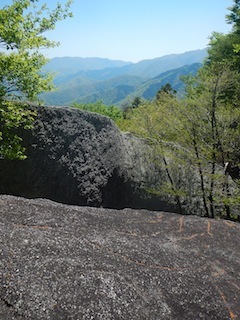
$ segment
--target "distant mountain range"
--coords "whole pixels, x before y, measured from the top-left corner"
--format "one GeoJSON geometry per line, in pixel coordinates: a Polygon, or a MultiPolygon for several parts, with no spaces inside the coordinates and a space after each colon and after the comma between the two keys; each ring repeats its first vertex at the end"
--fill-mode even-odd
{"type": "Polygon", "coordinates": [[[48,105],[69,105],[74,102],[85,103],[95,102],[101,100],[107,105],[115,104],[120,105],[125,102],[132,100],[137,96],[146,99],[152,99],[160,88],[167,83],[170,83],[174,89],[181,93],[183,90],[183,84],[180,79],[182,75],[195,74],[206,56],[208,50],[204,49],[178,54],[173,54],[149,60],[145,60],[135,63],[98,58],[81,58],[73,57],[53,58],[45,67],[43,71],[51,72],[55,74],[54,83],[57,91],[41,94],[40,98],[48,105]]]}

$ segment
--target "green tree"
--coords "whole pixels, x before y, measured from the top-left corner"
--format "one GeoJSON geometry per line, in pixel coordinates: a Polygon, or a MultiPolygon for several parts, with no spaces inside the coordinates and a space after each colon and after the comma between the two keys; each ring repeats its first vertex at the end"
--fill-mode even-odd
{"type": "Polygon", "coordinates": [[[160,194],[167,199],[169,197],[176,202],[180,212],[185,211],[189,212],[201,211],[201,215],[208,217],[220,216],[229,218],[233,217],[234,209],[239,198],[239,193],[235,192],[235,188],[231,188],[224,173],[224,167],[225,163],[232,160],[235,154],[235,150],[239,150],[238,142],[240,131],[240,109],[225,99],[225,93],[235,81],[237,74],[226,65],[218,64],[201,69],[197,77],[189,77],[185,80],[187,93],[185,98],[181,100],[171,94],[164,95],[164,99],[160,99],[146,103],[128,113],[122,127],[123,130],[130,131],[142,138],[150,145],[151,149],[149,156],[159,174],[154,188],[148,188],[152,192],[160,194]]]}
{"type": "Polygon", "coordinates": [[[193,149],[194,161],[197,166],[201,183],[201,189],[205,212],[206,216],[214,217],[217,213],[216,208],[220,208],[229,219],[230,215],[230,208],[227,204],[230,195],[229,186],[225,178],[223,169],[226,162],[231,161],[235,156],[235,150],[240,149],[237,147],[240,128],[239,125],[240,110],[226,98],[226,92],[232,87],[238,76],[236,72],[232,71],[227,64],[210,64],[212,65],[201,69],[197,77],[190,80],[187,84],[188,95],[183,101],[184,118],[187,120],[184,127],[188,137],[186,141],[189,149],[193,149]]]}
{"type": "Polygon", "coordinates": [[[102,101],[97,101],[99,102],[86,104],[75,103],[74,102],[73,107],[83,110],[96,113],[103,115],[104,115],[110,118],[114,121],[117,122],[123,119],[123,113],[121,109],[115,106],[107,106],[102,103],[102,101]]]}
{"type": "Polygon", "coordinates": [[[146,103],[138,108],[129,112],[122,125],[123,129],[134,133],[144,138],[151,145],[151,153],[150,157],[156,166],[164,169],[165,175],[163,176],[161,170],[157,170],[160,183],[156,182],[155,187],[150,191],[173,197],[181,210],[186,209],[188,213],[201,209],[201,215],[213,218],[219,216],[228,218],[235,218],[239,211],[240,195],[239,183],[234,184],[228,177],[226,173],[235,167],[239,173],[239,168],[240,144],[239,138],[240,134],[240,66],[239,53],[237,49],[239,42],[240,1],[234,0],[234,6],[230,8],[230,15],[226,17],[233,25],[232,31],[226,35],[214,33],[211,39],[208,58],[196,76],[185,77],[186,94],[183,99],[179,100],[168,85],[160,89],[154,101],[146,103]],[[230,163],[226,169],[225,163],[230,163]]]}
{"type": "Polygon", "coordinates": [[[143,100],[139,97],[135,97],[131,105],[132,108],[137,108],[141,105],[142,101],[143,100]]]}
{"type": "Polygon", "coordinates": [[[166,83],[168,84],[163,85],[159,91],[157,92],[156,96],[156,100],[160,101],[164,99],[165,99],[166,96],[171,95],[172,97],[176,95],[177,92],[172,87],[170,83],[166,83]]]}
{"type": "Polygon", "coordinates": [[[58,43],[48,40],[45,35],[45,32],[54,29],[56,22],[70,16],[69,10],[71,2],[69,0],[63,8],[59,3],[55,10],[50,10],[46,4],[39,5],[38,0],[13,0],[12,5],[1,7],[0,12],[0,118],[0,158],[25,158],[24,151],[20,144],[21,138],[14,132],[14,128],[21,128],[28,129],[33,120],[34,113],[27,107],[26,101],[36,101],[39,93],[51,90],[52,86],[50,76],[41,72],[43,66],[47,61],[41,50],[59,45],[58,43]]]}
{"type": "Polygon", "coordinates": [[[178,119],[175,117],[174,112],[170,111],[175,109],[179,103],[174,95],[164,93],[164,99],[155,100],[142,103],[139,107],[129,110],[124,120],[119,124],[121,129],[125,131],[130,131],[139,137],[143,138],[150,147],[149,160],[153,165],[156,174],[151,174],[155,181],[150,180],[146,187],[150,193],[159,194],[167,200],[170,198],[176,202],[179,212],[183,212],[182,204],[185,193],[181,177],[181,171],[177,171],[176,168],[181,161],[181,159],[176,157],[176,143],[178,132],[176,129],[178,119]]]}
{"type": "Polygon", "coordinates": [[[235,32],[239,33],[240,31],[240,0],[236,0],[232,1],[234,2],[233,6],[232,6],[228,8],[230,12],[230,13],[226,15],[226,20],[228,23],[233,25],[233,32],[235,32]]]}
{"type": "Polygon", "coordinates": [[[232,30],[228,34],[224,34],[216,32],[213,32],[212,36],[210,37],[210,41],[209,46],[207,64],[213,63],[228,62],[228,64],[231,64],[233,69],[240,71],[240,58],[239,54],[240,46],[240,0],[234,0],[234,5],[228,8],[229,12],[226,16],[226,22],[232,25],[232,30]]]}

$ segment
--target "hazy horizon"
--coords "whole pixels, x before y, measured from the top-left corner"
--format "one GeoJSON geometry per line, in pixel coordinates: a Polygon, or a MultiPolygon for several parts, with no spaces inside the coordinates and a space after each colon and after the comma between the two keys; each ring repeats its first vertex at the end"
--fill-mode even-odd
{"type": "Polygon", "coordinates": [[[204,48],[202,49],[191,50],[187,51],[178,53],[172,53],[157,57],[144,59],[139,61],[134,62],[130,61],[123,60],[119,59],[113,59],[106,57],[96,57],[98,56],[92,57],[94,56],[90,57],[72,56],[57,56],[50,58],[50,60],[54,59],[63,58],[70,58],[91,59],[103,59],[117,61],[122,61],[122,62],[135,64],[139,62],[144,61],[152,60],[156,59],[173,55],[180,55],[185,53],[197,51],[201,51],[206,49],[208,48],[204,48]]]}
{"type": "MultiPolygon", "coordinates": [[[[96,57],[133,62],[134,63],[144,60],[148,60],[171,54],[177,54],[206,48],[209,42],[209,38],[214,31],[225,33],[230,32],[231,26],[225,23],[225,16],[228,12],[227,8],[233,5],[233,0],[203,0],[199,1],[181,0],[164,1],[160,0],[75,0],[72,6],[73,17],[57,23],[55,30],[47,32],[47,37],[52,40],[60,42],[60,47],[52,48],[43,51],[48,58],[61,57],[96,57]]],[[[39,0],[39,4],[46,3],[51,8],[55,7],[58,2],[65,4],[66,0],[54,1],[39,0]]],[[[11,4],[12,0],[1,0],[0,8],[11,4]]]]}

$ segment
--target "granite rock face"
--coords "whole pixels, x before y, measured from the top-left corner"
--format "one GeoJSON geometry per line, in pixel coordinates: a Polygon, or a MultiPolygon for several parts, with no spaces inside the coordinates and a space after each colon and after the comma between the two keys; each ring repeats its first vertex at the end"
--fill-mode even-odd
{"type": "Polygon", "coordinates": [[[144,156],[146,148],[140,140],[128,134],[121,133],[112,121],[106,117],[72,108],[62,107],[37,107],[38,116],[32,131],[22,133],[27,151],[28,158],[23,161],[0,161],[0,193],[16,195],[32,198],[41,197],[69,204],[99,206],[116,208],[133,207],[155,209],[174,210],[174,206],[170,205],[159,199],[152,199],[144,189],[144,181],[151,170],[144,156]]]}
{"type": "Polygon", "coordinates": [[[129,209],[119,210],[65,205],[42,199],[29,200],[10,196],[0,196],[0,232],[1,236],[0,249],[0,319],[9,320],[67,320],[111,319],[140,320],[152,319],[165,320],[187,320],[191,319],[226,320],[240,319],[240,253],[239,249],[240,235],[240,225],[229,221],[209,220],[195,216],[183,216],[172,213],[129,209]]]}

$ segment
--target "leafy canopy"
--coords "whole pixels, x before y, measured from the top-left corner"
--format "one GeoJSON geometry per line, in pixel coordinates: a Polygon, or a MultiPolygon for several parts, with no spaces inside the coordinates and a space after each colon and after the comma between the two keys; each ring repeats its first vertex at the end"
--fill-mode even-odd
{"type": "Polygon", "coordinates": [[[226,20],[233,25],[232,31],[225,35],[214,32],[211,37],[207,60],[196,76],[185,77],[184,81],[186,85],[186,96],[179,100],[168,84],[161,88],[153,101],[147,102],[134,109],[129,110],[121,124],[122,129],[132,132],[145,139],[151,146],[150,158],[159,172],[159,181],[151,191],[162,195],[169,199],[171,195],[182,212],[184,208],[189,213],[196,208],[201,209],[203,215],[209,217],[221,216],[230,219],[236,219],[239,213],[240,191],[237,187],[238,182],[234,183],[229,179],[224,169],[225,163],[231,163],[239,166],[240,148],[240,64],[240,0],[235,0],[226,20]]]}
{"type": "Polygon", "coordinates": [[[118,107],[114,106],[108,106],[104,105],[101,101],[99,101],[95,103],[84,104],[74,103],[73,106],[74,107],[79,109],[104,115],[110,118],[114,121],[117,122],[123,119],[123,113],[118,107]]]}
{"type": "Polygon", "coordinates": [[[0,8],[0,145],[0,158],[24,158],[24,149],[20,146],[21,138],[12,132],[14,128],[28,128],[33,119],[34,114],[26,106],[26,101],[36,101],[39,93],[51,90],[52,86],[50,76],[41,72],[43,66],[46,64],[47,60],[42,53],[42,49],[46,49],[58,45],[58,43],[48,40],[44,32],[54,29],[57,22],[71,15],[69,11],[71,3],[69,0],[63,8],[59,3],[54,10],[50,10],[45,3],[41,5],[39,0],[13,0],[11,5],[0,8]]]}
{"type": "Polygon", "coordinates": [[[59,3],[56,9],[50,12],[45,3],[39,7],[38,0],[13,0],[12,5],[3,7],[0,11],[0,99],[5,99],[10,96],[19,99],[27,98],[29,100],[34,100],[40,92],[51,90],[50,77],[41,73],[41,68],[48,61],[41,52],[40,50],[56,46],[58,43],[48,40],[44,34],[47,31],[54,29],[56,22],[65,18],[69,15],[68,10],[71,2],[68,1],[64,10],[59,3]]]}
{"type": "Polygon", "coordinates": [[[218,62],[218,63],[225,62],[232,63],[232,67],[239,70],[240,66],[240,58],[239,54],[240,48],[240,0],[234,0],[234,5],[228,8],[229,12],[226,16],[226,22],[232,25],[232,30],[227,34],[223,34],[218,32],[214,32],[210,38],[210,46],[208,52],[209,53],[207,63],[218,62]]]}

